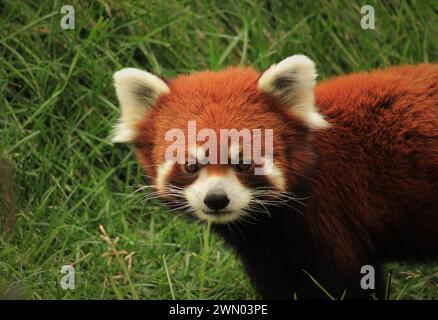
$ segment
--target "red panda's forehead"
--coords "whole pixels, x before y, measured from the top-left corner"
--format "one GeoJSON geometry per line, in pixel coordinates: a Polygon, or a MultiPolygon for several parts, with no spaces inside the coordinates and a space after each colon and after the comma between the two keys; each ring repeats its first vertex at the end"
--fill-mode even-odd
{"type": "Polygon", "coordinates": [[[180,76],[169,83],[170,93],[158,100],[155,115],[156,121],[165,126],[177,127],[182,129],[187,127],[187,121],[195,121],[199,130],[206,128],[215,130],[226,129],[236,129],[240,130],[244,128],[252,129],[272,126],[278,120],[272,111],[272,107],[264,94],[260,93],[257,87],[259,75],[254,69],[246,68],[230,68],[219,72],[213,72],[209,71],[180,76]]]}
{"type": "Polygon", "coordinates": [[[258,72],[251,68],[230,68],[217,72],[211,71],[206,71],[185,75],[181,75],[174,79],[169,83],[172,92],[182,96],[193,93],[201,93],[218,98],[222,98],[227,95],[237,96],[243,91],[255,89],[256,87],[259,76],[258,72]]]}

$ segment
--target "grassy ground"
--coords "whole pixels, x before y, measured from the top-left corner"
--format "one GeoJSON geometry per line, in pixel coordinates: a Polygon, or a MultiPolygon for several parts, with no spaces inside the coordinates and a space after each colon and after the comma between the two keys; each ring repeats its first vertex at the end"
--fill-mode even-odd
{"type": "MultiPolygon", "coordinates": [[[[0,242],[0,281],[6,286],[17,287],[23,296],[33,299],[106,298],[140,298],[144,299],[183,298],[254,298],[254,294],[238,262],[216,237],[208,235],[202,225],[190,225],[168,213],[156,203],[144,203],[136,196],[128,196],[144,179],[129,147],[109,145],[110,124],[117,118],[118,109],[111,81],[112,73],[122,67],[135,66],[169,77],[179,73],[208,68],[216,69],[229,65],[252,65],[261,69],[293,53],[306,53],[317,62],[321,78],[348,72],[398,64],[438,60],[437,28],[438,10],[437,1],[366,1],[375,6],[376,30],[360,30],[360,2],[342,1],[243,1],[68,1],[76,11],[76,30],[60,29],[60,9],[64,3],[60,1],[36,1],[0,0],[0,151],[10,170],[15,187],[16,205],[5,183],[3,171],[2,220],[0,242]],[[66,264],[74,264],[76,271],[76,289],[62,290],[59,284],[61,278],[60,267],[66,264]],[[8,233],[11,217],[16,214],[15,230],[8,233]]],[[[392,270],[391,299],[429,299],[437,296],[438,266],[410,266],[393,264],[388,268],[392,270]]]]}

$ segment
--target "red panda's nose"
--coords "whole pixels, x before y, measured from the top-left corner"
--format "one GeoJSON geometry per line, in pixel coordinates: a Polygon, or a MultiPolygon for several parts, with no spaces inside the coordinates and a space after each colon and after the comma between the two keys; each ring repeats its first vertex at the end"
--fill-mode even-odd
{"type": "Polygon", "coordinates": [[[221,190],[210,190],[206,195],[204,199],[204,203],[209,209],[216,210],[220,210],[225,208],[230,202],[230,201],[225,191],[221,190]]]}

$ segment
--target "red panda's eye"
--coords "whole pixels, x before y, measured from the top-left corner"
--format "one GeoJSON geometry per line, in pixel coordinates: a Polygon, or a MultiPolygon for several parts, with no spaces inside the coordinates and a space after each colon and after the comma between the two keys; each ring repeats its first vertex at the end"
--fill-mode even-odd
{"type": "Polygon", "coordinates": [[[238,171],[242,172],[246,172],[250,170],[252,168],[252,164],[250,163],[245,163],[242,161],[240,161],[235,167],[238,171]]]}
{"type": "Polygon", "coordinates": [[[198,165],[194,163],[186,163],[184,167],[187,172],[191,173],[195,173],[198,169],[198,165]]]}

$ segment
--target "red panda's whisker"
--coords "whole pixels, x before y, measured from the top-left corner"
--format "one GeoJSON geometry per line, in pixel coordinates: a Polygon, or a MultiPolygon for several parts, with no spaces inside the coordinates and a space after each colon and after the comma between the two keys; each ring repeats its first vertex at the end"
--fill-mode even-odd
{"type": "Polygon", "coordinates": [[[143,197],[138,200],[138,202],[145,202],[157,199],[159,199],[162,197],[159,195],[147,195],[143,197]]]}
{"type": "Polygon", "coordinates": [[[264,192],[269,191],[277,194],[281,194],[290,195],[296,197],[297,199],[304,200],[310,198],[311,196],[304,197],[300,197],[296,194],[294,192],[288,191],[281,191],[275,188],[266,186],[264,187],[254,187],[253,190],[257,192],[258,191],[264,192]]]}
{"type": "Polygon", "coordinates": [[[156,181],[157,179],[157,178],[146,174],[142,174],[142,177],[149,179],[153,181],[156,181]]]}
{"type": "Polygon", "coordinates": [[[147,202],[152,200],[159,199],[159,197],[155,197],[151,198],[141,198],[137,200],[134,204],[136,204],[140,202],[147,202]]]}
{"type": "Polygon", "coordinates": [[[169,187],[177,189],[183,190],[186,188],[184,187],[183,187],[175,185],[168,183],[167,183],[163,186],[165,187],[169,187]]]}
{"type": "Polygon", "coordinates": [[[263,200],[254,198],[253,201],[255,204],[263,206],[263,208],[267,211],[268,211],[266,207],[267,206],[279,207],[286,206],[296,211],[303,216],[304,216],[304,213],[300,210],[289,203],[284,201],[278,200],[263,200]]]}
{"type": "MultiPolygon", "coordinates": [[[[277,201],[282,204],[283,203],[287,200],[290,200],[300,204],[304,206],[307,206],[304,202],[300,201],[306,199],[304,198],[300,198],[293,195],[289,192],[284,192],[272,191],[272,192],[256,190],[252,192],[255,197],[259,196],[275,198],[271,200],[268,201],[277,201]]],[[[263,201],[267,201],[269,200],[265,200],[263,201]]]]}
{"type": "Polygon", "coordinates": [[[266,208],[265,204],[261,201],[257,199],[254,199],[254,202],[261,205],[268,215],[270,218],[271,216],[268,209],[266,208]]]}
{"type": "MultiPolygon", "coordinates": [[[[167,211],[172,212],[178,212],[183,213],[183,209],[185,210],[190,210],[191,208],[191,207],[187,205],[183,205],[175,208],[167,209],[167,211]]],[[[191,212],[189,211],[186,213],[191,212]]]]}
{"type": "Polygon", "coordinates": [[[269,200],[266,201],[272,201],[270,202],[275,203],[283,204],[286,202],[284,201],[290,200],[299,204],[307,207],[307,204],[306,204],[299,200],[293,197],[284,195],[278,195],[272,194],[274,195],[270,195],[275,199],[269,200]]]}
{"type": "MultiPolygon", "coordinates": [[[[236,221],[236,223],[239,222],[250,223],[248,224],[257,225],[261,223],[260,219],[257,219],[253,214],[255,211],[252,212],[248,210],[243,210],[240,212],[242,215],[240,219],[236,221]]],[[[259,213],[265,214],[265,212],[261,212],[259,213]]]]}
{"type": "Polygon", "coordinates": [[[158,167],[161,165],[159,164],[157,165],[155,164],[153,165],[141,166],[145,168],[158,167]]]}
{"type": "Polygon", "coordinates": [[[242,217],[242,222],[246,222],[249,218],[249,221],[260,222],[260,219],[256,218],[257,217],[253,214],[256,213],[263,215],[266,215],[266,212],[262,210],[255,209],[251,209],[249,210],[244,211],[244,215],[242,217]]]}
{"type": "Polygon", "coordinates": [[[154,186],[150,185],[146,185],[142,186],[135,190],[127,196],[130,197],[143,190],[147,188],[155,188],[154,186]]]}
{"type": "Polygon", "coordinates": [[[247,208],[244,209],[248,215],[255,213],[267,214],[270,218],[271,217],[269,212],[264,204],[263,204],[257,199],[251,199],[247,208]]]}

